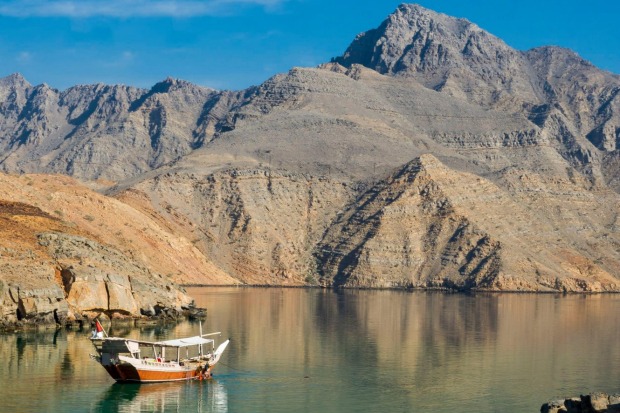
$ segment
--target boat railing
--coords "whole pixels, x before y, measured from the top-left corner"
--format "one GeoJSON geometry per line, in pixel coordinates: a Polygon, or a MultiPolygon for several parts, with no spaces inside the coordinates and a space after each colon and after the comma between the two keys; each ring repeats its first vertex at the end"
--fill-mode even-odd
{"type": "Polygon", "coordinates": [[[164,361],[160,362],[152,360],[144,359],[142,359],[141,362],[144,365],[156,367],[176,368],[180,365],[178,363],[171,361],[164,362],[164,361]]]}

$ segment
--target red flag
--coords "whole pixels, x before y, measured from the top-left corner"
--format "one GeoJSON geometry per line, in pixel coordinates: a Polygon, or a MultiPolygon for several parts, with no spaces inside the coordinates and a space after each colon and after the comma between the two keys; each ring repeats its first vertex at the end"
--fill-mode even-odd
{"type": "Polygon", "coordinates": [[[98,320],[96,320],[96,329],[97,333],[98,333],[103,331],[103,327],[102,326],[98,320]]]}

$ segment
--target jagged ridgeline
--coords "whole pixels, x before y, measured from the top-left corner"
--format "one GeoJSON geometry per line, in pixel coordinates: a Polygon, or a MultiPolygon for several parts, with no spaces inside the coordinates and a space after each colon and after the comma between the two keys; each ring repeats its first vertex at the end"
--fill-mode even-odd
{"type": "Polygon", "coordinates": [[[91,271],[107,288],[107,304],[95,308],[130,313],[148,304],[137,299],[131,308],[113,308],[109,285],[115,282],[137,298],[131,279],[213,284],[238,282],[260,284],[549,291],[619,291],[620,243],[617,228],[619,205],[620,78],[593,66],[571,51],[553,46],[518,52],[471,22],[403,4],[377,28],[358,35],[343,55],[316,68],[296,68],[243,91],[217,91],[170,78],[147,90],[124,86],[86,85],[59,91],[44,85],[32,86],[19,74],[0,79],[0,168],[6,172],[0,198],[11,205],[1,210],[6,232],[18,224],[25,242],[2,246],[1,263],[17,268],[37,265],[40,270],[3,272],[3,307],[8,315],[28,297],[29,280],[63,290],[49,299],[83,310],[60,275],[70,270],[75,282],[91,271]],[[132,239],[148,239],[156,226],[166,246],[193,259],[156,261],[158,243],[132,244],[123,229],[133,227],[132,239]],[[125,210],[104,222],[102,212],[76,195],[125,210]],[[71,175],[85,184],[55,176],[14,176],[18,173],[71,175]],[[137,214],[150,224],[134,225],[137,214]],[[107,256],[118,265],[102,264],[107,256]]]}

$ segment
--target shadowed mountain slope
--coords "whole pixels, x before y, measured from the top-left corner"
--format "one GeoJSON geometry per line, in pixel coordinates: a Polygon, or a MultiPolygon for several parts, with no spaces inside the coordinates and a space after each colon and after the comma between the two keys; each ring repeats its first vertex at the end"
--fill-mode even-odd
{"type": "Polygon", "coordinates": [[[90,85],[72,87],[62,93],[45,85],[31,86],[17,74],[0,80],[0,97],[4,97],[0,105],[0,166],[7,172],[39,172],[68,174],[84,179],[98,179],[119,180],[138,175],[173,161],[192,151],[215,133],[220,116],[224,117],[238,94],[226,92],[219,92],[170,78],[146,90],[123,86],[90,85]]]}
{"type": "Polygon", "coordinates": [[[425,155],[407,165],[371,188],[349,205],[330,228],[317,248],[316,255],[322,266],[322,276],[344,286],[455,288],[461,289],[518,290],[617,290],[620,284],[615,276],[620,268],[620,255],[615,247],[620,241],[615,231],[619,198],[612,190],[586,191],[582,184],[561,180],[552,180],[521,170],[506,170],[501,177],[504,185],[513,187],[510,192],[476,175],[456,172],[447,168],[431,155],[425,155]],[[532,183],[536,188],[536,194],[531,193],[532,183]]]}

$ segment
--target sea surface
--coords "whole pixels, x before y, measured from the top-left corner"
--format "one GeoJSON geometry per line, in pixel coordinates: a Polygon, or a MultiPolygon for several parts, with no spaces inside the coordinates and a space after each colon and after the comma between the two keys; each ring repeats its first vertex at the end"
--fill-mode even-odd
{"type": "MultiPolygon", "coordinates": [[[[430,292],[365,291],[336,291],[313,289],[248,288],[188,288],[197,305],[209,308],[204,332],[222,331],[221,340],[232,339],[210,381],[133,385],[115,384],[102,367],[90,359],[89,329],[81,332],[64,330],[0,335],[0,412],[449,412],[538,412],[543,401],[599,391],[620,392],[620,295],[451,294],[430,292]]],[[[113,327],[110,334],[155,340],[198,334],[199,323],[186,321],[178,324],[137,328],[113,327]]]]}

